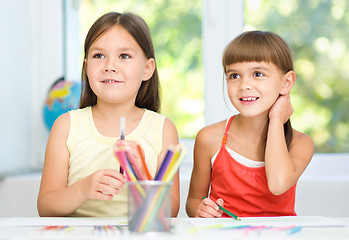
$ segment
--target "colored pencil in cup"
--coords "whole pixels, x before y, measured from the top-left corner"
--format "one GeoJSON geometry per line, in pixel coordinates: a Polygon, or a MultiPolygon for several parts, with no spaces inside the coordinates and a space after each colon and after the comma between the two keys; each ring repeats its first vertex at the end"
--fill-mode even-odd
{"type": "Polygon", "coordinates": [[[145,169],[146,175],[148,179],[148,180],[152,180],[152,177],[146,164],[145,159],[143,155],[142,150],[140,146],[141,145],[137,145],[137,149],[139,154],[142,161],[143,168],[145,169]]]}

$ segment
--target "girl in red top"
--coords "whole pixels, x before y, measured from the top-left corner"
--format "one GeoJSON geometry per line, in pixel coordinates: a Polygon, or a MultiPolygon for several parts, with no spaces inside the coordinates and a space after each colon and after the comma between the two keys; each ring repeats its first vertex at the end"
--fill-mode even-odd
{"type": "Polygon", "coordinates": [[[290,92],[294,84],[296,77],[293,66],[291,50],[285,41],[275,33],[258,31],[250,31],[243,33],[229,43],[225,49],[223,57],[223,66],[226,77],[228,94],[231,102],[240,113],[230,118],[206,127],[200,130],[196,138],[194,150],[194,163],[186,207],[187,213],[190,217],[215,217],[228,216],[217,207],[220,205],[240,217],[297,215],[294,210],[295,198],[295,190],[297,181],[309,163],[314,152],[314,145],[312,139],[307,135],[292,129],[289,119],[293,112],[290,100],[290,92]]]}

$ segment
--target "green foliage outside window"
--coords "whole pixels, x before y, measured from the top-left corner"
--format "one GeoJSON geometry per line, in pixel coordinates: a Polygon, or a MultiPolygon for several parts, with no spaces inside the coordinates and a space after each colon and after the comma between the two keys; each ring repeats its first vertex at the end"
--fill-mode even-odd
{"type": "Polygon", "coordinates": [[[196,0],[115,0],[83,0],[80,5],[81,47],[88,30],[95,20],[103,14],[111,11],[124,12],[132,12],[138,14],[147,22],[152,34],[156,55],[157,64],[160,77],[161,89],[161,113],[165,115],[174,122],[178,130],[180,138],[194,138],[199,130],[204,126],[203,74],[202,67],[202,47],[201,26],[202,0],[196,0]]]}
{"type": "Polygon", "coordinates": [[[316,146],[316,152],[349,152],[349,54],[349,30],[349,2],[344,0],[308,0],[304,1],[286,0],[281,1],[275,0],[245,0],[245,30],[255,29],[272,31],[283,37],[293,49],[295,70],[297,75],[296,84],[291,94],[291,98],[295,111],[291,119],[294,128],[312,136],[316,146]]]}

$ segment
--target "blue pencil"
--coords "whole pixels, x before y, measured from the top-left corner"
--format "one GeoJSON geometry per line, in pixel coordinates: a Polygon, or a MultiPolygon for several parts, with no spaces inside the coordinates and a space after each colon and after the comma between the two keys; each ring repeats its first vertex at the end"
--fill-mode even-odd
{"type": "Polygon", "coordinates": [[[167,153],[163,161],[159,170],[159,171],[154,179],[155,180],[162,180],[162,179],[164,176],[166,171],[173,156],[174,153],[175,152],[170,149],[168,149],[167,153]]]}

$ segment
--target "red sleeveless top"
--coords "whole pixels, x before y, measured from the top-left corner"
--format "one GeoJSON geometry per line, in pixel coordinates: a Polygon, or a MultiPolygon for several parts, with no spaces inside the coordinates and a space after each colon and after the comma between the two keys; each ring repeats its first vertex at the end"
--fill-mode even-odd
{"type": "MultiPolygon", "coordinates": [[[[295,216],[296,214],[294,210],[296,184],[283,194],[277,196],[272,194],[269,190],[265,171],[265,167],[259,167],[255,168],[246,166],[238,162],[230,155],[225,146],[230,125],[234,116],[232,116],[227,124],[222,143],[222,145],[214,162],[212,167],[211,178],[211,186],[210,197],[214,202],[219,198],[224,199],[224,207],[233,213],[240,217],[276,216],[295,216]]],[[[222,217],[229,217],[224,212],[222,217]]]]}

